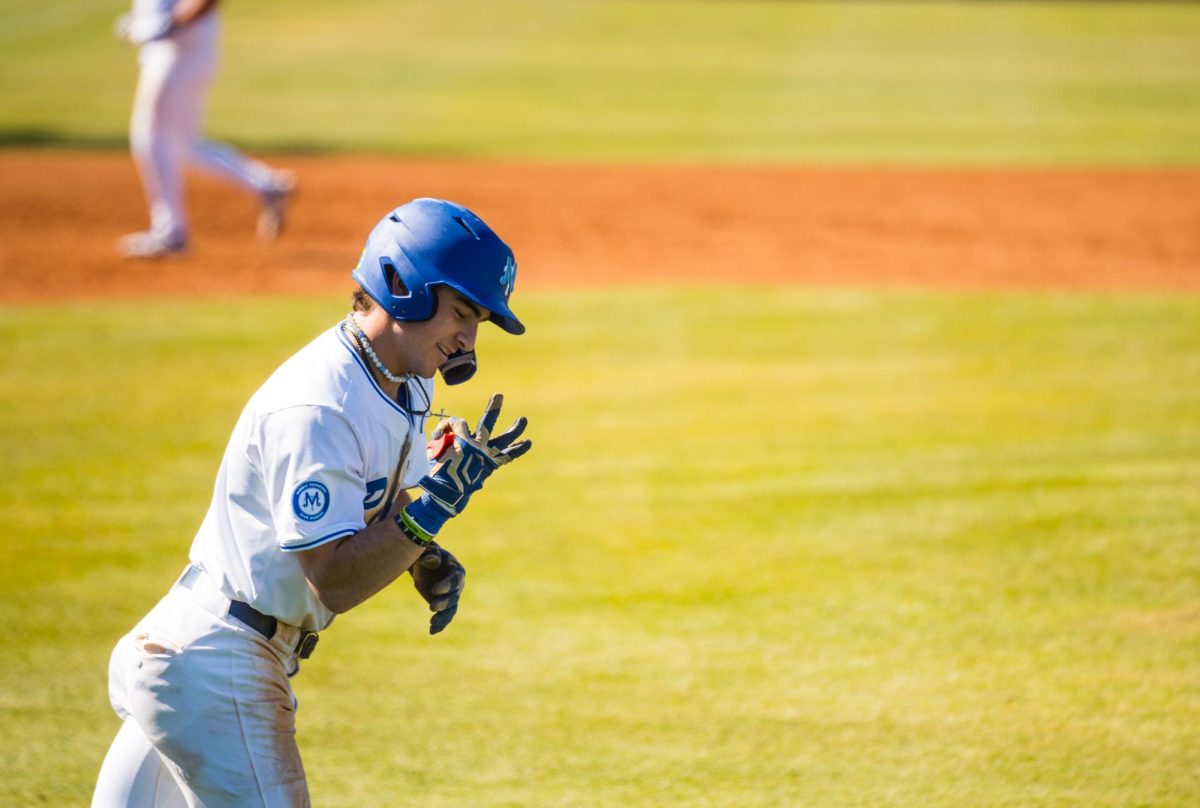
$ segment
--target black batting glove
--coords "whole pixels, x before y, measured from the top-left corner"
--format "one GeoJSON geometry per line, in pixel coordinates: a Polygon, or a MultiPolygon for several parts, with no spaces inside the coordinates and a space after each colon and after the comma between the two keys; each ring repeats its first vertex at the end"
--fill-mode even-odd
{"type": "Polygon", "coordinates": [[[423,553],[410,569],[416,589],[434,613],[430,620],[430,635],[440,633],[453,619],[457,611],[460,596],[465,584],[466,570],[450,552],[435,543],[430,543],[423,553]]]}

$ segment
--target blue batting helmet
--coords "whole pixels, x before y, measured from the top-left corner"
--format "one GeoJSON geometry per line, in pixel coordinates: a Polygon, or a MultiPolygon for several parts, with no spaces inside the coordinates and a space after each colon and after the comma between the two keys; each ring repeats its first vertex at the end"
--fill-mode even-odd
{"type": "Polygon", "coordinates": [[[433,287],[439,284],[449,286],[491,313],[490,318],[507,332],[517,335],[524,333],[525,327],[512,312],[508,302],[515,283],[516,263],[512,251],[479,217],[463,206],[441,199],[419,198],[400,206],[378,223],[368,236],[361,258],[351,275],[365,291],[395,319],[401,321],[422,321],[434,316],[436,301],[433,287]],[[398,276],[404,287],[405,294],[393,294],[392,276],[398,276]]]}

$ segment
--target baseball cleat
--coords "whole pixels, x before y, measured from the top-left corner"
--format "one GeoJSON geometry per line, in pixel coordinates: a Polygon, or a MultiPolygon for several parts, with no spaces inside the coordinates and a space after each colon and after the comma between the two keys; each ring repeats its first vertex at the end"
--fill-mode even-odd
{"type": "Polygon", "coordinates": [[[277,172],[273,186],[260,194],[261,206],[257,221],[256,231],[259,238],[265,241],[274,240],[283,232],[286,212],[291,196],[295,193],[296,183],[294,175],[290,172],[277,172]]]}
{"type": "Polygon", "coordinates": [[[119,250],[123,257],[138,259],[158,259],[187,253],[187,240],[185,236],[178,234],[163,234],[150,231],[144,231],[123,236],[118,243],[119,250]]]}

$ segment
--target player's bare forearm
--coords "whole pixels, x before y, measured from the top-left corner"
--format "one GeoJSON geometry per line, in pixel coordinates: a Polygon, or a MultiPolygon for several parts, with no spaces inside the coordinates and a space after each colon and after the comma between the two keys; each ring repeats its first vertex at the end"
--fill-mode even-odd
{"type": "Polygon", "coordinates": [[[213,9],[217,4],[219,0],[182,0],[171,10],[171,23],[176,28],[184,26],[198,19],[213,9]]]}
{"type": "MultiPolygon", "coordinates": [[[[384,518],[349,537],[299,553],[298,559],[311,587],[325,606],[335,613],[343,613],[355,607],[386,587],[411,567],[423,553],[424,547],[412,542],[401,530],[392,518],[384,518]]],[[[393,504],[394,509],[403,507],[409,500],[407,492],[401,491],[393,504]]]]}

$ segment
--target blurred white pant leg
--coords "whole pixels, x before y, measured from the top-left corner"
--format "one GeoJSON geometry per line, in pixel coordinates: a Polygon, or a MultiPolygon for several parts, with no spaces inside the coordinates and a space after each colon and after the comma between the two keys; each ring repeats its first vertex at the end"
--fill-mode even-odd
{"type": "Polygon", "coordinates": [[[145,44],[139,50],[139,75],[130,127],[130,148],[138,169],[150,214],[152,232],[187,235],[183,179],[183,166],[197,137],[205,95],[216,66],[216,17],[210,14],[167,38],[145,44]]]}
{"type": "Polygon", "coordinates": [[[134,720],[128,719],[122,725],[103,762],[91,804],[92,808],[187,808],[187,802],[174,779],[159,755],[134,720]]]}
{"type": "Polygon", "coordinates": [[[219,18],[211,11],[199,24],[207,27],[185,32],[198,41],[193,47],[196,52],[205,54],[210,63],[197,102],[181,113],[191,117],[185,124],[190,136],[187,142],[186,160],[198,168],[252,193],[261,194],[274,188],[276,184],[275,171],[264,163],[249,157],[228,143],[205,139],[203,135],[203,124],[207,101],[207,90],[219,62],[219,18]]]}
{"type": "Polygon", "coordinates": [[[262,194],[274,188],[277,182],[275,171],[266,164],[248,157],[229,144],[207,140],[198,140],[192,143],[189,154],[190,161],[199,168],[255,194],[262,194]]]}

